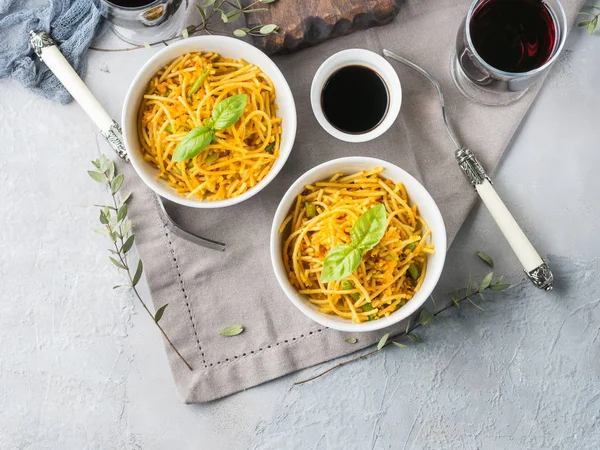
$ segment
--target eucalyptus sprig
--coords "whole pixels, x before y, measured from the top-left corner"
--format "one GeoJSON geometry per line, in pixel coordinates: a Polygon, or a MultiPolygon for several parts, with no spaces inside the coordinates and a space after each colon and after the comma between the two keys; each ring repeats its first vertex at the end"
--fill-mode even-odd
{"type": "Polygon", "coordinates": [[[598,25],[600,14],[600,6],[588,5],[592,10],[594,12],[583,11],[579,12],[579,15],[585,15],[591,17],[589,20],[585,20],[578,23],[578,27],[586,27],[588,31],[589,35],[592,35],[596,29],[598,25]]]}
{"type": "Polygon", "coordinates": [[[112,289],[123,288],[131,288],[145,310],[152,319],[174,351],[190,370],[194,370],[177,349],[159,323],[168,305],[164,304],[153,314],[142,299],[136,287],[140,280],[143,272],[143,262],[139,258],[134,272],[132,272],[129,257],[129,252],[133,247],[135,236],[131,231],[131,221],[127,217],[128,210],[127,203],[129,194],[118,200],[116,195],[120,192],[124,179],[124,174],[116,174],[115,163],[102,154],[99,159],[91,161],[96,170],[89,170],[88,174],[92,179],[108,188],[112,198],[112,205],[94,205],[99,207],[100,211],[99,219],[102,226],[94,229],[95,232],[109,237],[113,247],[108,250],[110,254],[109,259],[113,265],[125,272],[127,283],[115,285],[112,289]]]}
{"type": "MultiPolygon", "coordinates": [[[[376,348],[368,352],[336,364],[321,372],[309,378],[293,383],[299,385],[314,380],[340,367],[374,354],[391,345],[402,348],[407,348],[407,345],[397,341],[404,340],[409,340],[415,343],[421,342],[421,338],[412,332],[422,326],[430,326],[436,320],[440,320],[449,325],[441,314],[452,307],[459,308],[461,303],[466,301],[481,310],[485,310],[473,300],[478,297],[485,301],[485,297],[484,292],[491,291],[503,291],[511,285],[503,282],[503,275],[501,275],[494,280],[494,272],[489,272],[479,283],[475,283],[472,276],[469,277],[466,287],[459,289],[453,293],[451,302],[438,310],[435,300],[432,295],[431,299],[435,311],[431,311],[426,307],[421,310],[415,322],[409,320],[404,331],[396,335],[390,340],[390,333],[384,334],[377,344],[376,348]]],[[[348,338],[346,342],[356,343],[355,338],[348,338]]]]}
{"type": "MultiPolygon", "coordinates": [[[[211,34],[223,34],[215,30],[215,26],[219,24],[229,24],[237,21],[245,15],[250,13],[268,10],[260,5],[264,5],[276,2],[276,0],[257,0],[247,6],[243,6],[240,0],[201,0],[195,5],[200,17],[200,22],[186,27],[182,31],[181,35],[168,39],[120,49],[113,49],[90,47],[91,50],[110,52],[119,52],[135,50],[145,48],[150,48],[157,45],[166,45],[170,42],[190,37],[202,33],[211,34]]],[[[232,33],[235,37],[242,38],[248,35],[258,37],[265,37],[278,32],[280,27],[276,24],[259,24],[251,28],[244,27],[235,29],[232,33]]]]}

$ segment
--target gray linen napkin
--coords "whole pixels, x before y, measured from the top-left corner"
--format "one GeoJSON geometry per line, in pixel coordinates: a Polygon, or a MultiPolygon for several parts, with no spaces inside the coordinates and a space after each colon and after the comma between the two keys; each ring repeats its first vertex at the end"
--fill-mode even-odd
{"type": "MultiPolygon", "coordinates": [[[[274,277],[269,256],[269,232],[274,212],[285,191],[300,174],[322,162],[342,156],[357,155],[375,156],[392,162],[407,170],[424,184],[440,207],[451,243],[475,201],[475,193],[464,178],[453,158],[453,147],[445,132],[435,91],[427,81],[407,68],[395,64],[403,89],[403,103],[397,123],[379,139],[363,144],[351,144],[337,141],[320,128],[312,113],[309,100],[309,91],[313,74],[327,57],[345,48],[365,48],[380,53],[383,48],[388,48],[422,65],[437,77],[446,95],[451,117],[463,142],[476,152],[487,169],[492,172],[537,93],[531,92],[517,104],[501,108],[473,105],[459,94],[450,77],[450,61],[458,27],[468,8],[470,0],[407,0],[393,24],[330,41],[313,48],[275,59],[290,84],[297,104],[298,130],[295,146],[285,167],[272,183],[259,194],[244,203],[224,209],[202,210],[173,206],[169,209],[183,227],[227,244],[227,252],[221,253],[205,249],[174,236],[161,222],[154,197],[128,165],[121,165],[126,174],[126,189],[133,191],[130,209],[138,250],[144,262],[150,289],[156,305],[169,304],[162,323],[179,349],[195,369],[190,372],[168,346],[167,352],[178,391],[186,403],[206,402],[360,349],[375,343],[384,332],[361,334],[358,344],[350,345],[343,341],[349,334],[329,330],[309,320],[288,301],[274,277]],[[239,336],[227,338],[219,335],[220,330],[232,324],[243,324],[246,330],[239,336]]],[[[565,4],[571,24],[584,1],[578,0],[565,4]]]]}

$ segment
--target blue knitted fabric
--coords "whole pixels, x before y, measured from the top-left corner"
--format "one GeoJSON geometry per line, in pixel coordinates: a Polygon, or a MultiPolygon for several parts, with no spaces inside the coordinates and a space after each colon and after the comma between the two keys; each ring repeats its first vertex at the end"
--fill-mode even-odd
{"type": "Polygon", "coordinates": [[[84,56],[98,29],[101,18],[99,11],[94,7],[91,0],[0,0],[0,78],[13,78],[19,81],[26,87],[48,98],[59,101],[64,104],[73,100],[66,90],[34,53],[29,46],[29,30],[43,30],[50,33],[67,59],[81,76],[85,70],[85,60],[84,56]]]}

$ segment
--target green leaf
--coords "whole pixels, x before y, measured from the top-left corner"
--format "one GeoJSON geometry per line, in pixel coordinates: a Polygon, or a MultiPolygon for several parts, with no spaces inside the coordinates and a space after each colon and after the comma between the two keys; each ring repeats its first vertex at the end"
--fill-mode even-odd
{"type": "Polygon", "coordinates": [[[406,336],[412,341],[416,343],[422,342],[420,338],[417,336],[411,333],[408,333],[406,336]]]}
{"type": "Polygon", "coordinates": [[[405,246],[403,250],[407,250],[411,252],[412,252],[416,249],[417,245],[417,242],[413,242],[405,246]]]}
{"type": "Polygon", "coordinates": [[[260,0],[260,3],[267,4],[275,2],[277,0],[260,0]]]}
{"type": "Polygon", "coordinates": [[[277,32],[279,28],[279,26],[275,24],[269,24],[261,27],[259,31],[261,35],[268,35],[277,32]]]}
{"type": "Polygon", "coordinates": [[[485,253],[480,251],[477,251],[476,253],[479,258],[481,259],[491,267],[492,267],[493,269],[494,265],[493,261],[491,257],[485,253]]]}
{"type": "Polygon", "coordinates": [[[205,0],[203,4],[202,5],[203,7],[207,7],[212,6],[215,2],[217,0],[205,0]]]}
{"type": "Polygon", "coordinates": [[[473,282],[473,278],[471,274],[469,274],[469,276],[466,290],[466,294],[468,295],[472,292],[473,282]]]}
{"type": "Polygon", "coordinates": [[[488,288],[490,286],[493,276],[493,272],[489,272],[481,281],[479,285],[478,291],[481,292],[488,288]]]}
{"type": "Polygon", "coordinates": [[[195,5],[201,17],[202,21],[202,25],[204,26],[206,19],[207,18],[206,13],[203,8],[199,5],[195,5]]]}
{"type": "Polygon", "coordinates": [[[350,338],[345,339],[345,342],[351,344],[355,344],[357,341],[358,340],[354,337],[350,337],[350,338]]]}
{"type": "MultiPolygon", "coordinates": [[[[341,284],[341,288],[344,290],[354,290],[355,288],[354,284],[351,281],[347,280],[342,280],[341,284]]],[[[360,294],[358,293],[351,293],[353,294],[349,294],[354,300],[358,300],[360,298],[360,294]]],[[[363,308],[363,311],[369,311],[363,308]]],[[[371,309],[373,309],[372,306],[371,309]]]]}
{"type": "Polygon", "coordinates": [[[110,237],[112,242],[116,242],[119,236],[117,232],[115,231],[110,234],[110,237]]]}
{"type": "Polygon", "coordinates": [[[126,268],[122,263],[118,261],[114,258],[110,256],[109,257],[109,258],[114,265],[121,269],[127,270],[126,269],[126,268]]]}
{"type": "MultiPolygon", "coordinates": [[[[592,21],[583,21],[578,23],[578,27],[583,27],[588,25],[592,21]]],[[[585,13],[581,13],[579,14],[583,14],[585,13]]]]}
{"type": "Polygon", "coordinates": [[[426,307],[421,312],[419,316],[419,320],[421,325],[425,326],[429,326],[433,323],[434,317],[429,311],[426,307]]]}
{"type": "Polygon", "coordinates": [[[100,164],[99,160],[94,160],[90,162],[98,169],[100,169],[100,164]]]}
{"type": "Polygon", "coordinates": [[[126,284],[117,284],[119,285],[115,285],[111,288],[114,289],[116,289],[124,287],[130,287],[130,285],[126,284]]]}
{"type": "Polygon", "coordinates": [[[474,306],[478,309],[482,311],[485,311],[485,309],[481,307],[469,298],[467,300],[474,306]]]}
{"type": "Polygon", "coordinates": [[[131,192],[127,194],[123,197],[122,196],[121,202],[121,206],[127,202],[131,195],[131,192]]]}
{"type": "Polygon", "coordinates": [[[417,281],[420,275],[420,273],[418,267],[413,263],[411,263],[408,268],[409,276],[415,281],[417,281]]]}
{"type": "Polygon", "coordinates": [[[456,308],[459,308],[459,295],[457,292],[453,294],[452,299],[453,302],[456,308]]]}
{"type": "Polygon", "coordinates": [[[241,116],[246,106],[248,97],[247,94],[236,94],[216,104],[212,111],[213,128],[216,130],[222,130],[234,124],[241,116]]]}
{"type": "Polygon", "coordinates": [[[128,209],[126,204],[124,204],[118,209],[117,216],[117,222],[121,222],[122,221],[126,218],[127,214],[127,209],[128,209]]]}
{"type": "Polygon", "coordinates": [[[377,345],[377,350],[381,350],[385,345],[390,335],[390,333],[385,333],[387,334],[383,335],[377,345]]]}
{"type": "Polygon", "coordinates": [[[163,315],[166,308],[167,308],[168,304],[165,304],[159,308],[156,312],[154,318],[155,323],[158,323],[161,319],[163,315]]]}
{"type": "Polygon", "coordinates": [[[405,344],[399,343],[395,341],[392,341],[392,345],[393,344],[398,347],[401,348],[407,348],[407,346],[405,344]]]}
{"type": "Polygon", "coordinates": [[[124,175],[122,174],[117,174],[111,183],[111,192],[112,194],[116,194],[119,190],[121,187],[124,180],[124,175]]]}
{"type": "Polygon", "coordinates": [[[237,10],[232,10],[227,13],[228,22],[234,22],[238,20],[241,16],[241,11],[237,10]]]}
{"type": "Polygon", "coordinates": [[[310,202],[306,202],[305,205],[305,209],[306,217],[310,219],[311,218],[315,217],[318,214],[316,208],[314,204],[310,202]]]}
{"type": "Polygon", "coordinates": [[[131,235],[124,243],[121,249],[121,250],[123,253],[127,253],[132,247],[134,242],[134,235],[131,235]]]}
{"type": "Polygon", "coordinates": [[[99,221],[103,224],[106,225],[108,224],[108,219],[106,216],[105,211],[101,210],[100,213],[99,221]]]}
{"type": "Polygon", "coordinates": [[[219,332],[222,336],[225,336],[230,337],[238,335],[244,331],[244,327],[242,325],[236,324],[227,327],[219,332]]]}
{"type": "Polygon", "coordinates": [[[123,235],[125,236],[130,231],[132,222],[130,221],[132,220],[128,220],[127,222],[126,220],[123,230],[123,235]]]}
{"type": "Polygon", "coordinates": [[[107,171],[109,168],[109,161],[105,154],[101,154],[101,155],[98,161],[99,161],[99,171],[103,173],[107,171]]]}
{"type": "Polygon", "coordinates": [[[360,249],[365,252],[370,250],[377,245],[384,235],[387,227],[386,211],[384,205],[380,203],[364,213],[356,220],[350,232],[353,247],[360,249]]]}
{"type": "Polygon", "coordinates": [[[265,148],[265,152],[272,154],[273,153],[274,145],[276,145],[272,143],[272,144],[267,145],[265,148]]]}
{"type": "Polygon", "coordinates": [[[183,39],[187,39],[189,36],[189,32],[187,28],[187,27],[182,30],[182,37],[183,39]]]}
{"type": "Polygon", "coordinates": [[[111,181],[113,179],[116,171],[116,167],[114,161],[110,161],[109,166],[108,173],[108,177],[111,181]]]}
{"type": "Polygon", "coordinates": [[[177,146],[173,155],[172,160],[176,162],[184,161],[194,157],[201,153],[214,139],[215,135],[214,131],[210,128],[206,126],[200,126],[191,130],[180,142],[177,146]]]}
{"type": "Polygon", "coordinates": [[[240,28],[233,31],[234,36],[241,38],[245,37],[247,34],[247,32],[243,29],[240,28]]]}
{"type": "Polygon", "coordinates": [[[499,284],[492,285],[490,288],[491,290],[498,291],[502,291],[510,287],[511,285],[507,283],[497,283],[499,284]]]}
{"type": "Polygon", "coordinates": [[[139,282],[141,278],[143,271],[143,264],[141,258],[138,262],[138,265],[134,276],[132,280],[132,286],[136,286],[139,282]]]}
{"type": "Polygon", "coordinates": [[[329,251],[324,261],[321,276],[321,282],[326,283],[337,280],[341,280],[352,274],[357,268],[362,260],[363,252],[360,250],[350,245],[338,245],[329,251]]]}
{"type": "Polygon", "coordinates": [[[368,312],[373,310],[374,309],[371,303],[366,303],[361,306],[363,312],[368,312]]]}
{"type": "Polygon", "coordinates": [[[106,236],[109,234],[108,230],[105,228],[94,228],[94,230],[93,231],[98,234],[106,236]]]}
{"type": "Polygon", "coordinates": [[[589,35],[593,35],[594,32],[598,24],[598,20],[599,18],[597,15],[588,25],[588,27],[587,27],[589,35]]]}
{"type": "Polygon", "coordinates": [[[87,172],[92,179],[98,182],[103,184],[107,182],[107,180],[104,174],[96,171],[90,171],[92,170],[88,171],[87,172]]]}

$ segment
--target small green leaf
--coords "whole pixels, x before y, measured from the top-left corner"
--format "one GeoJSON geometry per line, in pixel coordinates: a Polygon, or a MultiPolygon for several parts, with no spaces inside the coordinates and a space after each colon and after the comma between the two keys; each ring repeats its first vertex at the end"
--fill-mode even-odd
{"type": "Polygon", "coordinates": [[[112,180],[114,177],[116,171],[116,167],[114,161],[110,161],[109,166],[108,172],[108,176],[109,180],[112,180]]]}
{"type": "Polygon", "coordinates": [[[426,307],[421,312],[419,316],[419,320],[420,324],[424,326],[428,326],[432,324],[433,323],[434,317],[429,311],[426,307]]]}
{"type": "Polygon", "coordinates": [[[182,30],[182,38],[187,39],[189,36],[189,32],[187,27],[182,30]]]}
{"type": "Polygon", "coordinates": [[[195,5],[201,17],[202,21],[202,25],[204,25],[206,21],[207,15],[206,17],[206,13],[203,8],[199,5],[195,5]]]}
{"type": "Polygon", "coordinates": [[[245,37],[247,34],[247,32],[243,29],[240,28],[233,31],[234,36],[241,38],[245,37]]]}
{"type": "Polygon", "coordinates": [[[90,162],[98,169],[100,169],[100,164],[99,160],[94,160],[90,162]]]}
{"type": "Polygon", "coordinates": [[[411,333],[408,333],[406,336],[412,341],[416,343],[422,342],[420,338],[417,336],[411,333]]]}
{"type": "Polygon", "coordinates": [[[269,24],[261,27],[259,31],[261,35],[268,35],[277,32],[279,28],[279,26],[275,24],[269,24]]]}
{"type": "Polygon", "coordinates": [[[358,340],[354,337],[350,337],[350,338],[345,339],[345,342],[351,344],[355,344],[357,341],[358,340]]]}
{"type": "Polygon", "coordinates": [[[117,284],[119,285],[115,285],[111,288],[113,289],[117,289],[119,288],[128,287],[129,289],[130,285],[126,284],[117,284]]]}
{"type": "Polygon", "coordinates": [[[203,7],[207,7],[212,6],[215,2],[217,0],[205,0],[203,4],[202,5],[203,7]]]}
{"type": "Polygon", "coordinates": [[[112,242],[116,242],[119,236],[119,234],[115,231],[110,234],[110,237],[112,242]]]}
{"type": "Polygon", "coordinates": [[[118,209],[117,216],[117,222],[121,222],[122,221],[126,218],[127,214],[127,209],[128,209],[126,204],[124,204],[118,209]]]}
{"type": "Polygon", "coordinates": [[[139,282],[141,278],[143,271],[143,264],[141,258],[138,262],[138,265],[134,276],[132,282],[132,286],[136,286],[139,282]]]}
{"type": "Polygon", "coordinates": [[[127,222],[126,220],[123,230],[123,235],[125,236],[130,231],[132,222],[130,221],[132,220],[128,220],[127,222]]]}
{"type": "Polygon", "coordinates": [[[131,195],[131,192],[130,192],[121,199],[121,206],[127,202],[131,195]]]}
{"type": "Polygon", "coordinates": [[[147,42],[143,42],[145,43],[143,44],[146,49],[148,50],[152,50],[152,49],[151,45],[147,42]]]}
{"type": "Polygon", "coordinates": [[[234,22],[238,20],[241,16],[241,11],[237,10],[232,10],[227,13],[228,22],[234,22]]]}
{"type": "Polygon", "coordinates": [[[489,272],[481,281],[479,285],[478,291],[481,292],[488,288],[490,286],[493,276],[493,272],[489,272]]]}
{"type": "Polygon", "coordinates": [[[492,267],[493,269],[494,265],[493,261],[491,257],[485,253],[480,251],[477,251],[476,253],[478,257],[486,263],[491,267],[492,267]]]}
{"type": "Polygon", "coordinates": [[[363,254],[362,251],[350,245],[338,245],[329,251],[323,263],[323,268],[321,274],[321,282],[326,283],[332,281],[344,279],[353,273],[359,265],[362,259],[363,254]]]}
{"type": "Polygon", "coordinates": [[[126,268],[122,263],[118,261],[114,258],[110,256],[109,257],[109,258],[114,265],[121,269],[127,270],[126,269],[126,268]]]}
{"type": "Polygon", "coordinates": [[[107,225],[108,223],[108,218],[107,218],[105,213],[102,209],[100,212],[100,215],[99,220],[102,224],[107,225]]]}
{"type": "Polygon", "coordinates": [[[200,126],[191,130],[179,143],[176,148],[172,158],[173,161],[178,162],[184,161],[193,158],[202,152],[207,146],[211,144],[214,139],[215,135],[214,131],[210,128],[206,126],[200,126]]]}
{"type": "Polygon", "coordinates": [[[510,287],[511,285],[507,283],[500,283],[491,286],[490,289],[496,291],[502,291],[510,287]]]}
{"type": "Polygon", "coordinates": [[[220,335],[230,337],[238,335],[244,331],[244,327],[242,325],[236,324],[237,325],[232,325],[227,327],[219,332],[220,335]]]}
{"type": "Polygon", "coordinates": [[[411,252],[412,252],[416,249],[417,245],[416,241],[411,243],[405,246],[403,250],[407,250],[411,252]]]}
{"type": "Polygon", "coordinates": [[[407,346],[405,344],[399,343],[395,341],[392,341],[392,345],[393,344],[398,347],[401,348],[407,348],[407,346]]]}
{"type": "Polygon", "coordinates": [[[361,306],[363,312],[368,312],[373,310],[374,308],[371,303],[366,303],[361,306]]]}
{"type": "Polygon", "coordinates": [[[94,228],[94,230],[93,231],[98,234],[106,236],[109,234],[108,230],[105,228],[94,228]]]}
{"type": "Polygon", "coordinates": [[[132,247],[134,242],[134,235],[131,235],[124,243],[121,249],[121,250],[123,253],[127,253],[132,247]]]}
{"type": "Polygon", "coordinates": [[[221,19],[223,23],[228,23],[229,19],[226,13],[222,11],[221,10],[220,16],[221,14],[221,19]]]}
{"type": "Polygon", "coordinates": [[[365,252],[370,250],[377,245],[384,235],[387,227],[387,222],[385,206],[380,203],[359,216],[351,229],[350,234],[352,241],[352,246],[365,252]]]}
{"type": "Polygon", "coordinates": [[[155,323],[158,323],[161,319],[163,315],[166,308],[167,308],[168,304],[165,304],[159,308],[156,312],[154,318],[155,323]]]}
{"type": "Polygon", "coordinates": [[[275,2],[277,0],[260,0],[260,3],[267,4],[275,2]]]}
{"type": "Polygon", "coordinates": [[[122,174],[117,174],[111,183],[111,192],[112,194],[116,194],[119,190],[121,187],[124,180],[124,175],[122,174]]]}
{"type": "Polygon", "coordinates": [[[385,345],[390,335],[390,333],[385,333],[387,334],[383,335],[377,345],[377,350],[381,350],[385,345]]]}
{"type": "Polygon", "coordinates": [[[92,179],[98,182],[103,184],[107,182],[106,176],[102,173],[95,171],[91,171],[91,170],[87,172],[92,179]]]}
{"type": "Polygon", "coordinates": [[[101,155],[98,161],[99,161],[99,171],[103,173],[107,171],[109,168],[109,161],[105,154],[101,154],[101,155]]]}
{"type": "Polygon", "coordinates": [[[247,94],[236,94],[216,104],[212,111],[213,128],[216,130],[223,130],[234,124],[240,117],[244,111],[247,103],[248,98],[247,94]]]}
{"type": "Polygon", "coordinates": [[[267,145],[265,148],[265,152],[268,153],[272,154],[273,152],[274,146],[275,144],[274,143],[267,145]]]}
{"type": "Polygon", "coordinates": [[[311,218],[315,217],[318,214],[315,205],[311,202],[306,202],[305,205],[305,209],[306,217],[310,219],[311,218]]]}
{"type": "Polygon", "coordinates": [[[411,263],[408,268],[409,276],[415,281],[417,281],[420,275],[420,273],[418,267],[413,263],[411,263]]]}
{"type": "Polygon", "coordinates": [[[452,299],[453,302],[456,308],[459,308],[459,295],[457,292],[453,294],[452,299]]]}

